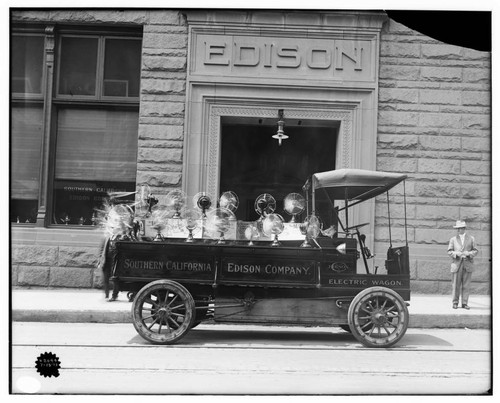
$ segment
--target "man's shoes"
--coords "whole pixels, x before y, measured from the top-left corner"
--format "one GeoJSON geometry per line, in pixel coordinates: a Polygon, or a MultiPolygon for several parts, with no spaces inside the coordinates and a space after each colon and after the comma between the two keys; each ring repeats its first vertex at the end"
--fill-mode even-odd
{"type": "Polygon", "coordinates": [[[457,303],[453,303],[453,309],[457,309],[458,308],[458,304],[457,303]]]}
{"type": "Polygon", "coordinates": [[[462,304],[462,308],[467,309],[465,310],[470,310],[470,307],[466,304],[462,304]]]}
{"type": "Polygon", "coordinates": [[[117,300],[117,296],[113,296],[107,300],[109,301],[107,302],[112,302],[117,300]]]}

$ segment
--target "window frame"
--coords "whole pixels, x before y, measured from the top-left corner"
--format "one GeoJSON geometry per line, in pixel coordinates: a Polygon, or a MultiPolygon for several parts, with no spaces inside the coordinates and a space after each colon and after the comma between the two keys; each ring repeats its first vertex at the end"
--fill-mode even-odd
{"type": "MultiPolygon", "coordinates": [[[[55,205],[54,194],[55,170],[55,154],[57,138],[57,117],[59,109],[65,107],[104,108],[140,112],[140,87],[141,73],[139,73],[139,96],[133,97],[101,96],[102,92],[97,92],[98,96],[76,96],[62,97],[57,95],[56,86],[59,80],[61,36],[72,35],[80,37],[97,36],[101,44],[99,48],[98,61],[101,65],[101,82],[96,82],[96,86],[103,85],[104,69],[104,48],[105,38],[114,38],[137,40],[141,41],[141,50],[143,39],[143,25],[126,25],[118,27],[107,27],[71,26],[55,24],[33,24],[15,23],[10,30],[10,39],[15,35],[36,35],[44,37],[42,81],[42,94],[10,93],[12,106],[24,106],[37,105],[42,107],[44,119],[43,126],[39,193],[37,222],[33,224],[10,222],[16,226],[35,226],[49,228],[61,228],[61,224],[54,224],[52,220],[55,205]]],[[[92,229],[92,226],[67,225],[63,227],[78,228],[85,230],[92,229]]],[[[140,55],[142,72],[142,49],[140,55]]]]}
{"type": "MultiPolygon", "coordinates": [[[[61,228],[61,226],[85,229],[92,228],[92,226],[71,224],[67,225],[53,222],[56,204],[55,197],[55,185],[56,179],[55,174],[56,152],[56,147],[58,132],[58,128],[57,124],[59,111],[66,108],[82,108],[93,109],[97,107],[105,108],[111,110],[119,110],[139,113],[140,107],[140,92],[138,97],[125,97],[103,96],[105,49],[105,42],[107,38],[116,38],[142,41],[142,29],[129,32],[123,29],[116,30],[82,29],[77,29],[73,27],[68,28],[62,28],[58,30],[57,34],[55,50],[56,54],[56,60],[54,68],[54,91],[51,101],[54,109],[52,117],[53,121],[53,134],[55,141],[51,149],[52,159],[51,163],[52,167],[49,179],[49,189],[51,202],[49,204],[47,210],[46,226],[50,228],[61,228]],[[60,67],[61,66],[60,59],[62,43],[61,39],[68,36],[82,38],[97,37],[98,41],[96,76],[96,96],[84,95],[64,95],[59,94],[60,67]]],[[[140,56],[142,61],[142,51],[140,56]]]]}
{"type": "MultiPolygon", "coordinates": [[[[54,96],[54,100],[59,101],[77,101],[130,103],[138,103],[140,99],[140,91],[137,97],[108,96],[104,95],[104,71],[106,51],[106,39],[113,39],[134,40],[142,42],[142,36],[130,34],[125,35],[117,33],[111,33],[104,30],[102,34],[97,31],[77,31],[73,30],[69,31],[63,30],[59,34],[57,40],[57,55],[61,55],[62,39],[66,37],[81,38],[97,38],[98,44],[97,52],[96,77],[96,95],[71,95],[59,93],[61,73],[61,57],[57,58],[55,74],[54,96]]],[[[140,76],[139,78],[139,89],[140,87],[140,76]]],[[[142,61],[142,51],[140,56],[142,61]]]]}

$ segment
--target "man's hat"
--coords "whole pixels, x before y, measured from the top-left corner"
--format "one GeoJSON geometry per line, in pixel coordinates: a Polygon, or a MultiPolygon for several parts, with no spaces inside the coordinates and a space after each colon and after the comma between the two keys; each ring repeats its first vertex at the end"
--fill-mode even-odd
{"type": "Polygon", "coordinates": [[[465,221],[457,220],[455,226],[452,227],[454,228],[466,228],[466,224],[465,221]]]}

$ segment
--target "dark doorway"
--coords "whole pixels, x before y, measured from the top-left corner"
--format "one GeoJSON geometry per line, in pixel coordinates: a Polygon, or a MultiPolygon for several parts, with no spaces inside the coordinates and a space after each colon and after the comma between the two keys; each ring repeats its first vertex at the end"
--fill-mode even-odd
{"type": "MultiPolygon", "coordinates": [[[[255,198],[263,193],[270,193],[277,201],[276,213],[281,214],[287,222],[291,218],[283,209],[283,200],[288,193],[299,193],[306,197],[302,189],[305,182],[313,173],[326,171],[335,169],[336,144],[338,128],[335,122],[303,122],[295,120],[293,125],[285,123],[284,131],[289,137],[279,145],[277,140],[271,137],[276,133],[277,127],[275,120],[244,119],[223,118],[221,132],[221,167],[220,192],[233,191],[238,195],[240,203],[236,215],[238,220],[253,221],[260,218],[254,209],[255,198]]],[[[318,213],[326,225],[330,225],[333,219],[331,208],[320,195],[317,205],[318,213]]],[[[304,219],[305,212],[298,219],[304,219]]]]}

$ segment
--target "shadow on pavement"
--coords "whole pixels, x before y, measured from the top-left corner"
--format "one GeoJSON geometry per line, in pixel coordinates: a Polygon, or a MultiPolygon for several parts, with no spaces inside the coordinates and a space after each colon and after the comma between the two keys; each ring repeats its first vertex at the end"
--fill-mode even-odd
{"type": "MultiPolygon", "coordinates": [[[[337,347],[362,347],[350,333],[340,329],[329,332],[322,331],[316,332],[290,331],[254,330],[192,329],[181,341],[169,347],[203,347],[207,345],[214,347],[225,347],[230,346],[247,347],[251,344],[253,348],[260,347],[266,347],[278,344],[283,347],[308,347],[312,348],[337,347]]],[[[452,347],[453,344],[441,338],[423,333],[415,334],[407,334],[403,338],[394,348],[452,347]]],[[[128,344],[152,345],[137,334],[129,340],[128,344]]]]}
{"type": "Polygon", "coordinates": [[[423,347],[436,346],[453,346],[453,344],[442,339],[438,337],[421,333],[423,334],[406,334],[400,341],[397,347],[403,347],[410,348],[413,346],[423,347]]]}

